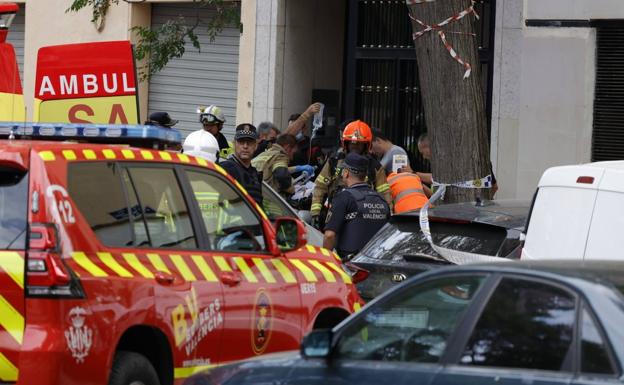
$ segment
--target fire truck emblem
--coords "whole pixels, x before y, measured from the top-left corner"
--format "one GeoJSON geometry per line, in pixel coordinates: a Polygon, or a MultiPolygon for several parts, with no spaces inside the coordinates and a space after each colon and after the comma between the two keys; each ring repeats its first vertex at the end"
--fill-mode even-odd
{"type": "Polygon", "coordinates": [[[88,355],[93,341],[93,330],[85,324],[85,320],[86,310],[81,307],[73,307],[69,313],[69,320],[71,325],[64,333],[69,348],[77,363],[83,363],[85,359],[88,355]]]}
{"type": "Polygon", "coordinates": [[[251,337],[253,350],[256,355],[259,355],[263,353],[267,347],[272,334],[273,312],[272,304],[269,296],[264,289],[259,289],[256,294],[251,322],[252,322],[251,329],[252,333],[251,337]]]}

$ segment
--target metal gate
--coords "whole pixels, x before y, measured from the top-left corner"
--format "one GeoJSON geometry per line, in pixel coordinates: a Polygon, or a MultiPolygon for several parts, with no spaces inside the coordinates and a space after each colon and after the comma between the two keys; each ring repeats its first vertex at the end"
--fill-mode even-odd
{"type": "Polygon", "coordinates": [[[214,104],[222,108],[226,117],[223,132],[226,136],[233,136],[235,124],[238,82],[240,29],[232,27],[224,28],[212,43],[206,30],[206,22],[210,20],[215,11],[211,8],[198,6],[195,2],[191,4],[152,4],[152,27],[162,26],[166,21],[182,16],[188,24],[193,24],[198,15],[202,21],[196,31],[201,45],[200,52],[189,43],[185,45],[186,52],[182,57],[171,60],[163,70],[153,76],[150,81],[148,108],[150,113],[156,111],[167,111],[173,119],[179,120],[176,128],[182,131],[184,136],[191,132],[201,128],[196,111],[198,106],[214,104]]]}
{"type": "Polygon", "coordinates": [[[7,42],[12,44],[14,47],[19,68],[20,73],[20,77],[24,82],[24,74],[23,70],[24,58],[24,47],[25,25],[25,16],[26,8],[25,4],[19,4],[19,10],[14,19],[9,29],[9,32],[7,38],[7,42]]]}
{"type": "Polygon", "coordinates": [[[624,47],[621,42],[624,37],[624,20],[594,22],[596,29],[596,75],[593,114],[592,161],[624,160],[624,47]]]}
{"type": "MultiPolygon", "coordinates": [[[[405,0],[378,1],[368,0],[349,0],[347,36],[343,114],[347,119],[359,118],[384,131],[394,143],[404,148],[409,152],[413,167],[419,170],[429,170],[429,164],[419,156],[416,144],[417,139],[421,133],[426,132],[426,123],[421,99],[415,50],[411,36],[412,29],[405,0]]],[[[488,125],[490,125],[492,90],[495,0],[483,0],[477,4],[477,11],[480,16],[480,21],[477,25],[477,36],[487,104],[488,125]]]]}

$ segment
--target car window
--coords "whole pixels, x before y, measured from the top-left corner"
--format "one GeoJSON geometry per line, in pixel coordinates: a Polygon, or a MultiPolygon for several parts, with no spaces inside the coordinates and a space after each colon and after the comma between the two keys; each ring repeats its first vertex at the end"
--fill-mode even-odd
{"type": "Polygon", "coordinates": [[[362,360],[407,361],[412,362],[435,363],[439,361],[445,350],[448,339],[461,320],[464,313],[472,301],[477,290],[484,280],[483,276],[473,277],[462,276],[437,279],[402,291],[388,301],[369,308],[366,314],[345,331],[338,342],[337,351],[339,359],[362,360]]]}
{"type": "Polygon", "coordinates": [[[70,163],[68,169],[68,193],[99,240],[105,245],[115,247],[124,247],[135,246],[132,229],[130,225],[131,220],[127,203],[119,175],[122,169],[119,165],[113,162],[85,162],[83,163],[70,163]]]}
{"type": "Polygon", "coordinates": [[[28,174],[25,172],[5,167],[0,167],[0,249],[25,249],[27,222],[28,188],[28,174]]]}
{"type": "Polygon", "coordinates": [[[615,374],[615,371],[610,360],[607,347],[600,332],[599,328],[590,314],[584,306],[581,316],[581,370],[583,373],[606,374],[615,374]]]}
{"type": "Polygon", "coordinates": [[[277,194],[263,183],[262,187],[263,203],[263,208],[266,214],[272,222],[279,217],[290,217],[297,218],[294,214],[283,202],[277,195],[277,194]]]}
{"type": "Polygon", "coordinates": [[[188,176],[194,196],[200,209],[212,250],[237,251],[264,251],[266,247],[261,223],[257,216],[247,203],[244,197],[224,180],[217,176],[203,172],[187,171],[188,176]]]}
{"type": "MultiPolygon", "coordinates": [[[[366,257],[377,259],[408,260],[419,255],[439,257],[439,254],[434,251],[420,229],[418,217],[416,216],[407,220],[397,220],[393,223],[386,224],[367,244],[361,252],[366,257]]],[[[505,240],[507,233],[505,229],[499,227],[473,223],[459,223],[441,222],[432,217],[430,221],[431,232],[434,243],[439,246],[453,250],[492,256],[496,256],[505,240]]]]}
{"type": "MultiPolygon", "coordinates": [[[[131,182],[137,194],[140,207],[139,211],[146,223],[149,235],[150,246],[154,248],[171,248],[192,249],[197,248],[196,236],[193,231],[188,209],[185,202],[173,169],[169,168],[140,167],[129,166],[128,171],[131,182]]],[[[140,222],[137,226],[137,230],[141,228],[140,222]]],[[[141,239],[146,239],[140,233],[141,239]]]]}
{"type": "Polygon", "coordinates": [[[538,282],[519,279],[505,278],[499,284],[482,313],[461,357],[461,364],[468,365],[550,370],[559,371],[571,367],[570,358],[575,319],[575,300],[574,296],[558,287],[538,282]]]}

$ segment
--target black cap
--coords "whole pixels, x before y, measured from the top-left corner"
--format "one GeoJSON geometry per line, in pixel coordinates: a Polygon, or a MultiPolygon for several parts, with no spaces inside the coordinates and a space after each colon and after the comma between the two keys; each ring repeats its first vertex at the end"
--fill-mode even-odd
{"type": "Polygon", "coordinates": [[[255,126],[251,124],[247,123],[242,123],[244,124],[240,124],[236,127],[235,140],[248,139],[257,140],[258,136],[255,126]]]}
{"type": "Polygon", "coordinates": [[[355,173],[365,173],[368,167],[368,159],[364,156],[360,155],[356,153],[351,152],[346,155],[344,162],[344,167],[351,171],[355,173]]]}
{"type": "Polygon", "coordinates": [[[153,113],[149,115],[149,123],[165,127],[171,127],[178,123],[178,120],[172,120],[168,113],[166,112],[153,112],[153,113]]]}

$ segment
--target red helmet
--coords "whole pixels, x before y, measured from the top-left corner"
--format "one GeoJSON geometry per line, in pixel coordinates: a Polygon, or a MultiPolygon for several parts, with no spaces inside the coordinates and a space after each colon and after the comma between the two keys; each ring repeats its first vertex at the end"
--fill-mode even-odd
{"type": "Polygon", "coordinates": [[[345,128],[342,134],[342,142],[343,148],[347,142],[358,142],[367,143],[367,149],[370,149],[372,141],[372,133],[371,129],[368,124],[360,120],[356,120],[348,124],[345,128]]]}

